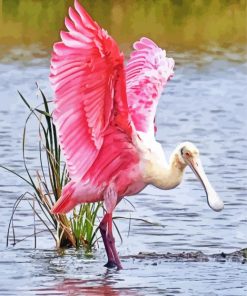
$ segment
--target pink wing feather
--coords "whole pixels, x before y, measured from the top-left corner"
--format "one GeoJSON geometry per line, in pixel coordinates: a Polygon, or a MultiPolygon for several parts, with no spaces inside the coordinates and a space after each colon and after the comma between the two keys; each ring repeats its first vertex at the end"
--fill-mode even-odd
{"type": "Polygon", "coordinates": [[[156,128],[154,123],[157,104],[164,86],[173,74],[174,60],[171,58],[167,58],[165,51],[160,48],[151,40],[145,37],[134,43],[134,49],[127,64],[126,71],[127,95],[130,115],[137,131],[153,134],[156,128]]]}
{"type": "Polygon", "coordinates": [[[55,43],[51,63],[51,72],[50,79],[55,91],[55,104],[54,119],[58,130],[61,146],[63,150],[71,179],[77,181],[82,179],[97,158],[104,141],[104,135],[112,121],[128,134],[131,135],[131,129],[129,123],[129,117],[126,94],[126,89],[125,74],[123,68],[123,56],[119,51],[118,47],[114,40],[93,20],[76,0],[75,3],[75,9],[69,8],[69,18],[66,18],[65,22],[68,32],[61,32],[61,36],[62,42],[55,43]]]}

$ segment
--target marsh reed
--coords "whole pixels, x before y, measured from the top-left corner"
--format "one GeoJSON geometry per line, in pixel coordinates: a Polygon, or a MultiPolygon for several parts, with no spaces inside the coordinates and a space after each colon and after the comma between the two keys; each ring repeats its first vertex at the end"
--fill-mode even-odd
{"type": "MultiPolygon", "coordinates": [[[[11,233],[12,235],[13,244],[17,244],[14,228],[14,219],[17,211],[21,206],[21,202],[27,201],[32,210],[36,220],[39,219],[56,242],[56,247],[83,247],[89,253],[97,240],[97,235],[96,219],[99,211],[103,206],[101,202],[84,204],[74,209],[71,216],[63,214],[54,215],[50,211],[55,202],[59,199],[63,186],[65,186],[69,180],[69,175],[67,171],[65,162],[63,161],[60,146],[58,140],[56,128],[53,122],[52,115],[49,106],[51,102],[46,97],[44,93],[38,88],[39,94],[42,101],[38,106],[33,108],[25,97],[19,92],[20,97],[29,111],[24,126],[22,138],[22,152],[23,162],[26,173],[25,177],[21,175],[9,168],[1,165],[2,168],[14,174],[28,185],[29,190],[18,197],[13,206],[13,210],[10,219],[7,236],[7,245],[9,245],[11,233]],[[39,169],[34,172],[29,169],[27,162],[28,155],[27,150],[27,127],[32,117],[38,122],[37,139],[38,147],[36,156],[39,161],[39,169]]],[[[34,230],[35,242],[37,233],[34,226],[34,230]]]]}

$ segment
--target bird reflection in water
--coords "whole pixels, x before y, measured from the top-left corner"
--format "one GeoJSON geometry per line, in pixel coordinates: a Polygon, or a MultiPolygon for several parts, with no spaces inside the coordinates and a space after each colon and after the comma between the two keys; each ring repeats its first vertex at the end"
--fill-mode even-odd
{"type": "Polygon", "coordinates": [[[108,279],[98,280],[93,279],[91,280],[69,279],[64,279],[63,282],[57,284],[53,286],[45,288],[41,288],[36,290],[35,289],[36,295],[64,295],[77,296],[81,295],[86,296],[125,296],[136,296],[141,295],[137,291],[133,289],[123,288],[118,289],[112,287],[113,280],[108,279]]]}

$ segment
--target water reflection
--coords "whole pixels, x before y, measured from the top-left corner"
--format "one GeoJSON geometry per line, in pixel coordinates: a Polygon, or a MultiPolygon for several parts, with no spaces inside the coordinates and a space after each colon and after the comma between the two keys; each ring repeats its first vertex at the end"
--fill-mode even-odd
{"type": "Polygon", "coordinates": [[[105,281],[91,280],[69,279],[64,279],[61,283],[57,283],[53,286],[46,288],[34,289],[35,295],[64,295],[77,296],[81,295],[88,296],[137,296],[141,294],[133,289],[124,288],[122,289],[118,289],[114,288],[111,282],[106,277],[105,281]]]}
{"type": "MultiPolygon", "coordinates": [[[[148,1],[133,1],[127,0],[123,1],[99,0],[92,1],[86,0],[80,1],[98,23],[108,30],[121,45],[123,49],[129,49],[129,45],[142,36],[147,36],[152,38],[157,41],[160,45],[168,49],[173,49],[178,48],[183,51],[187,48],[199,48],[207,46],[225,47],[236,44],[246,45],[246,33],[247,1],[226,1],[222,0],[200,1],[195,0],[189,1],[174,1],[170,0],[148,1]]],[[[2,15],[0,19],[1,30],[0,31],[0,41],[2,53],[11,48],[23,46],[32,46],[37,43],[41,49],[50,52],[53,42],[58,39],[60,29],[63,27],[64,17],[67,13],[68,7],[73,4],[73,0],[59,0],[55,1],[45,0],[2,0],[2,15]]]]}

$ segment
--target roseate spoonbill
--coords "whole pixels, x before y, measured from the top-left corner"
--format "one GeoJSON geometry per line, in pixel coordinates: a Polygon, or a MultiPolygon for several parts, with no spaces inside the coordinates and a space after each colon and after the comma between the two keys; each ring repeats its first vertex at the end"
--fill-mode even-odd
{"type": "Polygon", "coordinates": [[[174,188],[181,182],[186,166],[189,166],[201,182],[206,192],[208,204],[213,210],[218,211],[223,210],[223,203],[210,184],[204,172],[199,157],[199,151],[192,143],[186,142],[177,146],[167,163],[161,146],[155,139],[155,114],[158,102],[163,88],[173,74],[174,60],[166,57],[166,52],[158,47],[154,42],[145,37],[134,43],[134,49],[126,66],[124,62],[124,57],[113,38],[90,17],[77,0],[74,1],[74,8],[69,8],[69,18],[64,19],[68,32],[61,32],[61,42],[55,43],[51,60],[51,72],[50,79],[55,92],[55,100],[54,121],[57,127],[61,146],[65,157],[71,181],[63,188],[61,196],[52,209],[52,213],[65,213],[74,208],[77,204],[89,202],[104,201],[106,212],[99,226],[108,258],[107,267],[113,267],[122,268],[115,246],[112,230],[112,212],[123,197],[136,194],[150,184],[165,190],[174,188]]]}

